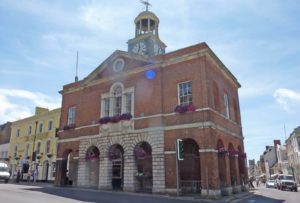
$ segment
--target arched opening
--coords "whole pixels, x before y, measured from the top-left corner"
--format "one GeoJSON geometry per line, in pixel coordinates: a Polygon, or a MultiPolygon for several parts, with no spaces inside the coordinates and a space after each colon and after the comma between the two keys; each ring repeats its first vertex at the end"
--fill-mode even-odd
{"type": "Polygon", "coordinates": [[[56,164],[52,164],[53,169],[52,170],[56,175],[56,184],[62,185],[68,185],[73,183],[73,179],[75,176],[74,172],[78,169],[74,167],[73,152],[71,149],[66,149],[63,154],[63,160],[61,161],[57,161],[57,163],[56,164]]]}
{"type": "Polygon", "coordinates": [[[124,178],[124,151],[122,146],[118,144],[114,144],[116,145],[111,146],[108,152],[108,156],[112,163],[112,186],[113,190],[122,190],[123,188],[124,180],[123,176],[124,178]]]}
{"type": "Polygon", "coordinates": [[[232,143],[229,143],[228,148],[229,159],[230,165],[230,169],[231,185],[233,186],[237,185],[237,179],[236,174],[237,174],[235,162],[235,157],[237,154],[234,148],[232,143]]]}
{"type": "Polygon", "coordinates": [[[226,188],[228,186],[226,180],[226,162],[227,150],[225,149],[223,141],[219,139],[217,143],[218,157],[218,165],[219,173],[220,185],[221,189],[224,188],[226,188]]]}
{"type": "Polygon", "coordinates": [[[98,148],[94,146],[92,146],[87,150],[85,160],[86,158],[86,176],[89,184],[88,186],[93,188],[97,188],[98,187],[99,179],[99,157],[100,153],[98,148]]]}
{"type": "Polygon", "coordinates": [[[238,151],[239,155],[238,159],[239,171],[241,183],[244,184],[246,181],[245,167],[245,163],[246,155],[247,154],[243,153],[242,149],[239,145],[238,147],[238,151]]]}
{"type": "Polygon", "coordinates": [[[183,193],[200,193],[201,191],[201,170],[200,165],[199,148],[198,144],[192,139],[184,139],[183,141],[184,155],[184,159],[180,161],[179,162],[179,169],[180,183],[181,189],[183,193]]]}
{"type": "Polygon", "coordinates": [[[153,183],[152,164],[152,149],[149,143],[145,142],[140,142],[142,143],[137,144],[134,150],[134,152],[136,163],[137,171],[135,175],[138,184],[137,187],[137,191],[142,192],[152,192],[153,183]]]}

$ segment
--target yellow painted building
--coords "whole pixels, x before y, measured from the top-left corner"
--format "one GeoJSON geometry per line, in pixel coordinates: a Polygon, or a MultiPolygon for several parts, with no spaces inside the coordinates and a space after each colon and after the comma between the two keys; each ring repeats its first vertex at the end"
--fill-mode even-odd
{"type": "Polygon", "coordinates": [[[23,171],[23,179],[27,179],[27,175],[36,171],[36,180],[41,181],[53,181],[55,177],[56,163],[56,153],[57,141],[56,132],[59,127],[60,114],[61,110],[60,108],[49,111],[47,108],[36,107],[35,111],[35,115],[27,118],[12,122],[9,155],[9,162],[12,174],[12,178],[17,178],[13,176],[19,169],[22,174],[23,171]]]}

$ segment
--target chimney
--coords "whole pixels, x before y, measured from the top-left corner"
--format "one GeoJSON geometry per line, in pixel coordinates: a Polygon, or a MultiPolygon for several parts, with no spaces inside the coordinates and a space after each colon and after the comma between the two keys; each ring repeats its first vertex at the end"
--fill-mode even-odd
{"type": "Polygon", "coordinates": [[[37,107],[35,109],[35,115],[39,115],[49,111],[47,108],[37,107]]]}
{"type": "Polygon", "coordinates": [[[281,145],[281,144],[280,140],[276,140],[272,141],[274,142],[274,147],[276,147],[276,145],[281,145]]]}

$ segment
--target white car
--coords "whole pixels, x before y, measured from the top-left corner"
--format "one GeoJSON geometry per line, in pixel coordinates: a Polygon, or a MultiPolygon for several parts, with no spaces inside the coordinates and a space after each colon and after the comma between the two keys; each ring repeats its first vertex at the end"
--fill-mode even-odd
{"type": "Polygon", "coordinates": [[[275,188],[275,180],[270,179],[270,181],[269,179],[266,183],[266,187],[269,188],[275,188]]]}
{"type": "Polygon", "coordinates": [[[8,167],[6,163],[1,163],[0,161],[0,180],[4,180],[5,183],[8,183],[10,175],[10,173],[8,171],[8,167]]]}

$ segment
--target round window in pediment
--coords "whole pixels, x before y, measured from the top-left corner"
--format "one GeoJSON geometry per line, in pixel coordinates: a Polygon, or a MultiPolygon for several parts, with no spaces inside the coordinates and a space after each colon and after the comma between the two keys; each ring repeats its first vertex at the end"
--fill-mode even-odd
{"type": "Polygon", "coordinates": [[[122,58],[119,58],[115,60],[113,64],[113,68],[114,72],[119,72],[123,70],[125,62],[124,61],[122,58]]]}

